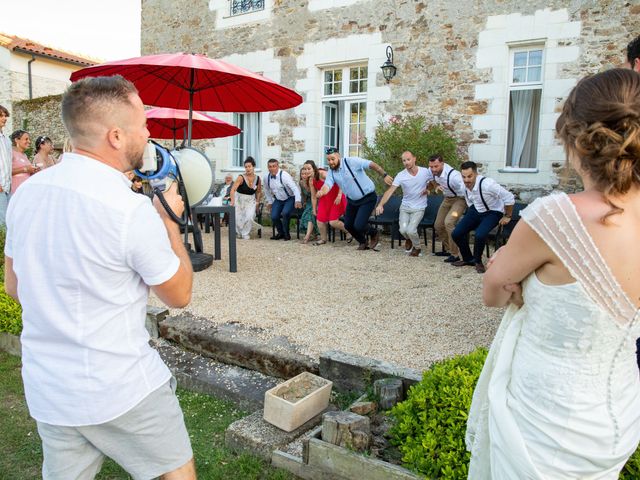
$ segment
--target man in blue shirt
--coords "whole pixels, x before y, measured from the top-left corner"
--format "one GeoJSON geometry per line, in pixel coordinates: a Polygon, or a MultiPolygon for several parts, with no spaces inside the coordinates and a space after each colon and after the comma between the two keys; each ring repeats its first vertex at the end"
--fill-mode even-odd
{"type": "Polygon", "coordinates": [[[318,198],[325,196],[334,184],[338,185],[347,198],[347,206],[344,218],[345,227],[359,243],[358,250],[366,250],[370,248],[376,251],[380,250],[379,233],[376,229],[369,226],[369,218],[377,202],[374,183],[365,172],[365,169],[372,169],[381,175],[388,186],[392,184],[393,178],[386,173],[383,168],[373,162],[357,157],[342,157],[336,148],[330,147],[325,149],[326,157],[330,170],[326,177],[324,185],[317,193],[318,198]],[[370,238],[368,246],[366,238],[367,233],[370,238]]]}

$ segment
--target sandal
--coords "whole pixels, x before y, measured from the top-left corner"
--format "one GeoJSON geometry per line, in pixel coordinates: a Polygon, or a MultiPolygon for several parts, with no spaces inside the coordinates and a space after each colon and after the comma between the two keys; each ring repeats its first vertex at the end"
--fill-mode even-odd
{"type": "Polygon", "coordinates": [[[349,244],[351,244],[352,243],[354,238],[352,237],[354,236],[350,236],[346,238],[346,242],[349,244]]]}
{"type": "Polygon", "coordinates": [[[315,241],[312,245],[314,246],[318,246],[323,245],[327,243],[325,240],[319,240],[315,241]]]}

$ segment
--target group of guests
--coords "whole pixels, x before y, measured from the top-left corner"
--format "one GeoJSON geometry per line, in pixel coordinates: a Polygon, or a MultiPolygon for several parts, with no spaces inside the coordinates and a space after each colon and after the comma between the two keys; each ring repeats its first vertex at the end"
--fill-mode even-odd
{"type": "Polygon", "coordinates": [[[393,178],[374,162],[357,157],[343,157],[335,147],[325,149],[328,170],[319,167],[311,160],[305,162],[300,171],[299,182],[280,166],[277,159],[268,160],[268,173],[261,179],[255,172],[255,160],[250,157],[244,162],[245,173],[232,182],[228,177],[223,186],[231,204],[236,206],[237,236],[247,240],[263,194],[275,231],[272,240],[290,240],[289,223],[295,209],[302,209],[299,220],[306,231],[303,242],[321,246],[327,242],[328,226],[345,233],[347,242],[357,241],[358,249],[380,251],[380,233],[369,222],[371,214],[382,215],[388,201],[398,188],[402,189],[402,200],[399,212],[399,231],[405,239],[405,252],[412,257],[423,256],[418,227],[425,214],[429,193],[442,194],[444,198],[437,213],[435,228],[444,248],[434,255],[445,257],[444,261],[456,267],[473,266],[478,273],[484,273],[485,268],[482,257],[489,233],[498,225],[505,225],[510,222],[515,201],[514,195],[494,180],[479,174],[475,162],[464,162],[459,171],[446,163],[440,154],[431,155],[427,167],[418,166],[416,156],[410,151],[403,152],[402,161],[404,168],[393,178]],[[366,172],[368,169],[378,173],[389,187],[379,201],[375,191],[375,184],[366,172]],[[475,231],[473,252],[469,245],[469,233],[475,231]]]}
{"type": "Polygon", "coordinates": [[[32,175],[59,162],[59,159],[52,155],[54,148],[52,140],[46,136],[38,136],[35,141],[33,158],[29,159],[26,153],[31,145],[31,137],[27,131],[21,129],[15,130],[9,137],[3,131],[10,114],[4,106],[0,105],[0,226],[5,225],[5,217],[10,195],[16,192],[19,187],[32,175]]]}

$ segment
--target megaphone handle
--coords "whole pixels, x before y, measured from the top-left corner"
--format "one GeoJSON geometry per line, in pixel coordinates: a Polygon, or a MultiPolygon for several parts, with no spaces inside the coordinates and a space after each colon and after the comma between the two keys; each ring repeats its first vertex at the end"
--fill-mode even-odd
{"type": "Polygon", "coordinates": [[[164,197],[163,193],[157,186],[154,190],[154,194],[159,197],[158,198],[160,202],[163,206],[165,210],[172,220],[178,224],[183,227],[187,225],[187,218],[183,219],[177,216],[172,210],[166,201],[164,197]]]}

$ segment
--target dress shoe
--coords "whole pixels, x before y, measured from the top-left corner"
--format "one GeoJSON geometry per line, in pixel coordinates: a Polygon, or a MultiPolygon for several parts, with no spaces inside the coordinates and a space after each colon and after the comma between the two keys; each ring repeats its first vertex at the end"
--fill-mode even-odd
{"type": "Polygon", "coordinates": [[[474,266],[475,264],[476,263],[472,261],[458,260],[459,261],[452,262],[451,265],[456,267],[469,266],[474,266]]]}
{"type": "Polygon", "coordinates": [[[288,233],[281,238],[285,241],[290,241],[291,239],[291,237],[288,233]]]}
{"type": "Polygon", "coordinates": [[[405,242],[405,253],[411,253],[413,245],[411,240],[410,239],[406,239],[405,242]]]}
{"type": "Polygon", "coordinates": [[[270,236],[270,240],[279,240],[285,237],[279,233],[275,235],[271,237],[270,236]]]}
{"type": "Polygon", "coordinates": [[[444,251],[439,251],[441,252],[436,252],[432,255],[440,257],[445,256],[450,256],[452,255],[448,252],[444,251]]]}
{"type": "Polygon", "coordinates": [[[362,243],[358,246],[357,250],[368,250],[369,248],[369,247],[366,243],[362,243]]]}
{"type": "Polygon", "coordinates": [[[449,255],[450,256],[445,259],[444,258],[444,262],[448,263],[452,263],[460,260],[461,259],[457,256],[449,255]]]}
{"type": "Polygon", "coordinates": [[[422,256],[421,249],[417,248],[413,248],[410,253],[409,256],[414,257],[418,257],[422,256]]]}
{"type": "Polygon", "coordinates": [[[369,248],[374,250],[375,251],[379,251],[380,249],[379,241],[380,235],[379,231],[376,230],[375,233],[370,236],[369,244],[369,248]]]}
{"type": "Polygon", "coordinates": [[[475,266],[476,272],[481,274],[484,273],[485,273],[486,269],[482,262],[478,263],[476,263],[475,266]]]}

